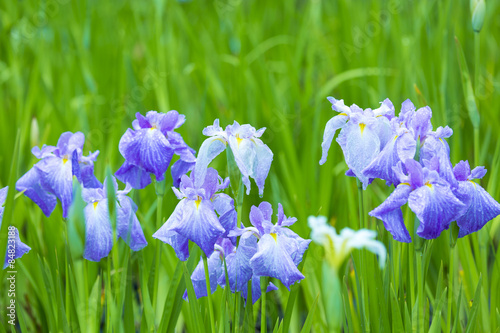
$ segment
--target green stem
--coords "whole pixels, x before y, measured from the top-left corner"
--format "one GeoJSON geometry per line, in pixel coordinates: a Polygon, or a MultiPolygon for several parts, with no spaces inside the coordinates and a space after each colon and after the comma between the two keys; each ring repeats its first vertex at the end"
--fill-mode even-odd
{"type": "Polygon", "coordinates": [[[446,332],[451,332],[452,305],[454,288],[455,262],[455,248],[453,247],[451,248],[450,249],[450,263],[448,275],[448,306],[447,319],[446,332]]]}
{"type": "MultiPolygon", "coordinates": [[[[161,253],[160,242],[156,242],[155,268],[153,299],[153,307],[155,310],[155,314],[156,314],[159,312],[158,305],[159,307],[157,298],[158,296],[159,281],[160,261],[161,253]]],[[[162,217],[163,195],[158,193],[157,198],[157,214],[156,229],[160,228],[162,224],[162,217]]],[[[156,328],[156,315],[155,315],[155,325],[156,328]]]]}
{"type": "Polygon", "coordinates": [[[207,293],[208,302],[209,308],[210,321],[211,327],[211,332],[214,333],[216,332],[214,318],[214,313],[212,301],[211,296],[211,291],[209,275],[209,270],[207,258],[205,253],[202,250],[202,255],[203,259],[205,274],[207,293]]]}
{"type": "MultiPolygon", "coordinates": [[[[474,76],[475,74],[474,87],[474,93],[477,102],[478,86],[479,86],[480,66],[480,33],[474,33],[474,38],[475,46],[474,51],[475,61],[474,76]]],[[[479,137],[479,123],[478,126],[474,128],[474,160],[475,166],[480,165],[480,160],[479,137]]],[[[479,105],[478,108],[479,110],[479,105]]]]}
{"type": "Polygon", "coordinates": [[[423,261],[423,249],[419,249],[421,250],[416,251],[417,275],[417,282],[418,286],[417,287],[418,297],[417,328],[417,332],[424,332],[424,326],[423,328],[424,319],[423,321],[424,315],[424,284],[423,261]]]}
{"type": "Polygon", "coordinates": [[[261,282],[260,280],[261,286],[261,331],[262,333],[266,333],[267,332],[266,311],[266,299],[267,281],[267,277],[261,277],[261,282]]]}
{"type": "Polygon", "coordinates": [[[363,192],[363,187],[362,182],[358,179],[356,180],[358,189],[359,213],[359,228],[365,228],[364,215],[364,211],[363,192]]]}

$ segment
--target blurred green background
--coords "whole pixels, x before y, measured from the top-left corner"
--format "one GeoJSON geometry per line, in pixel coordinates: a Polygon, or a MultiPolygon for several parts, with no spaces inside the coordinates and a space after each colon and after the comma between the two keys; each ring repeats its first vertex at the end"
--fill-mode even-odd
{"type": "MultiPolygon", "coordinates": [[[[332,96],[363,108],[376,108],[383,99],[390,98],[398,111],[402,102],[409,97],[417,107],[429,105],[433,111],[433,127],[449,125],[455,132],[449,140],[453,164],[462,159],[474,160],[473,130],[467,112],[454,36],[460,40],[471,75],[481,118],[479,160],[489,171],[482,183],[497,201],[500,197],[498,181],[500,108],[500,73],[498,61],[500,50],[500,1],[488,1],[483,29],[476,38],[472,29],[469,1],[320,1],[256,1],[234,0],[198,1],[86,1],[50,0],[46,1],[1,1],[0,6],[0,139],[0,187],[7,185],[17,130],[21,136],[18,178],[36,162],[30,151],[33,146],[54,145],[63,131],[81,131],[86,135],[85,152],[100,150],[95,175],[103,181],[106,168],[116,171],[124,160],[117,150],[120,137],[131,124],[136,112],[177,110],[186,115],[186,122],[179,131],[190,146],[197,150],[204,139],[200,131],[219,117],[223,127],[234,120],[267,129],[262,139],[275,153],[263,200],[276,204],[281,201],[287,215],[298,217],[299,222],[292,228],[303,237],[310,235],[306,220],[309,215],[326,215],[337,228],[358,226],[356,180],[344,176],[346,168],[339,145],[333,144],[326,165],[319,167],[323,130],[326,123],[334,114],[326,97],[332,96]],[[475,37],[480,51],[475,49],[475,37]]],[[[64,250],[59,206],[48,220],[28,198],[16,199],[13,224],[20,228],[23,240],[34,249],[22,261],[26,267],[37,264],[37,255],[55,264],[54,247],[64,250]]],[[[139,216],[149,241],[153,245],[155,191],[152,186],[134,195],[139,204],[139,216]]],[[[25,319],[35,331],[43,312],[32,291],[37,287],[20,277],[24,286],[21,300],[31,312],[25,319]]],[[[371,210],[391,192],[378,180],[365,193],[366,211],[371,210]]],[[[294,319],[298,326],[321,286],[310,282],[302,296],[308,301],[297,304],[294,319]]],[[[171,250],[165,247],[164,266],[167,281],[175,266],[171,250]]],[[[492,250],[496,252],[498,219],[488,224],[492,250]]],[[[435,251],[429,271],[437,276],[440,261],[448,255],[435,251]]],[[[252,204],[259,204],[257,190],[254,186],[250,197],[245,198],[245,215],[252,204]]],[[[168,194],[163,212],[167,218],[177,203],[173,195],[168,194]]],[[[284,302],[287,296],[282,290],[275,298],[277,303],[284,302]]],[[[381,229],[381,222],[369,219],[371,229],[381,229]]],[[[434,246],[444,246],[449,241],[446,234],[434,246]]],[[[213,165],[224,168],[224,156],[213,165]]],[[[387,232],[380,230],[381,239],[388,240],[387,232]]],[[[154,255],[154,245],[145,249],[154,255]]]]}

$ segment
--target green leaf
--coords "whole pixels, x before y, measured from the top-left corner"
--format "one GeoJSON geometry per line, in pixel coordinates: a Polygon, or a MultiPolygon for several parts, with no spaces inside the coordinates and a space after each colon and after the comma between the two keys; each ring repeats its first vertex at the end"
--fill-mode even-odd
{"type": "Polygon", "coordinates": [[[457,49],[457,54],[460,67],[464,97],[471,122],[474,128],[479,128],[480,122],[480,115],[477,107],[474,93],[466,60],[463,50],[457,37],[455,36],[456,47],[457,49]]]}
{"type": "Polygon", "coordinates": [[[476,322],[476,318],[478,313],[480,302],[481,292],[482,276],[480,275],[478,283],[476,288],[475,295],[473,301],[472,306],[469,312],[468,317],[466,329],[466,333],[473,332],[475,331],[476,322]]]}
{"type": "Polygon", "coordinates": [[[398,300],[394,291],[392,284],[391,284],[390,288],[391,292],[391,299],[392,327],[392,331],[395,332],[403,332],[404,328],[402,319],[399,306],[398,300]]]}
{"type": "Polygon", "coordinates": [[[318,294],[314,302],[309,310],[309,312],[303,327],[301,331],[301,333],[307,333],[311,331],[313,320],[314,315],[318,301],[319,297],[319,294],[318,294]]]}
{"type": "Polygon", "coordinates": [[[447,288],[445,288],[441,295],[441,296],[437,305],[434,310],[433,315],[433,317],[430,329],[429,328],[429,333],[437,333],[441,332],[441,310],[446,300],[446,298],[447,288]]]}
{"type": "Polygon", "coordinates": [[[192,283],[187,267],[185,262],[182,262],[185,282],[187,289],[189,306],[190,306],[192,318],[194,322],[194,327],[196,327],[196,332],[200,332],[204,331],[205,325],[200,318],[200,309],[192,283]]]}

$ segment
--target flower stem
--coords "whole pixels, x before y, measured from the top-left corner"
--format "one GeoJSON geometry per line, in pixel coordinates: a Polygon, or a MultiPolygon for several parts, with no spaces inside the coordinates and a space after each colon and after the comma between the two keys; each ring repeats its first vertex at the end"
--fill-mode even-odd
{"type": "Polygon", "coordinates": [[[454,280],[453,280],[455,273],[455,251],[453,246],[451,249],[450,247],[450,259],[448,277],[448,300],[447,319],[446,332],[450,332],[451,330],[452,309],[452,305],[454,288],[454,280]]]}
{"type": "MultiPolygon", "coordinates": [[[[153,307],[155,310],[155,314],[159,312],[157,296],[158,296],[159,281],[160,261],[161,253],[160,242],[156,242],[155,266],[155,270],[153,296],[153,307]]],[[[157,214],[156,229],[160,229],[162,222],[162,212],[163,198],[163,194],[157,194],[157,214]]],[[[156,315],[155,317],[155,327],[156,325],[156,315]]]]}
{"type": "Polygon", "coordinates": [[[209,312],[211,328],[211,332],[214,333],[216,332],[215,327],[213,306],[211,296],[211,289],[209,275],[209,270],[207,258],[205,253],[202,250],[202,255],[203,259],[205,274],[207,293],[208,302],[209,308],[209,312]]]}
{"type": "Polygon", "coordinates": [[[267,331],[266,310],[266,299],[267,281],[267,277],[262,276],[260,281],[261,285],[261,331],[262,333],[266,333],[267,331]]]}
{"type": "Polygon", "coordinates": [[[423,248],[417,249],[416,253],[417,275],[417,287],[418,297],[417,328],[417,332],[424,332],[424,326],[423,328],[424,318],[424,288],[424,283],[423,262],[423,248]]]}
{"type": "Polygon", "coordinates": [[[358,190],[359,211],[359,228],[365,228],[364,215],[364,211],[363,192],[363,186],[360,180],[358,179],[356,179],[358,190]]]}

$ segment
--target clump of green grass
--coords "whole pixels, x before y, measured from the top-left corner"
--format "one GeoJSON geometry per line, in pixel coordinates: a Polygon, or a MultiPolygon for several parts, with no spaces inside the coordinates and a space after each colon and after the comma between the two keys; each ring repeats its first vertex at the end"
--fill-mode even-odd
{"type": "MultiPolygon", "coordinates": [[[[0,106],[0,187],[10,185],[34,163],[30,147],[55,142],[63,131],[83,131],[86,135],[86,150],[101,150],[95,173],[102,180],[108,170],[115,171],[123,161],[116,146],[137,112],[177,110],[188,118],[180,132],[191,147],[199,147],[203,139],[200,131],[218,117],[224,124],[234,120],[267,128],[264,139],[275,154],[263,201],[282,202],[299,221],[292,227],[302,238],[310,235],[306,220],[309,215],[326,215],[337,228],[359,228],[356,181],[343,175],[346,168],[339,147],[332,148],[326,166],[319,167],[322,129],[332,114],[326,96],[332,95],[363,107],[373,107],[389,96],[396,106],[409,97],[419,106],[430,105],[435,126],[448,125],[455,130],[450,142],[453,164],[463,159],[475,160],[489,170],[482,184],[494,198],[499,199],[500,134],[494,130],[500,126],[499,70],[497,64],[500,3],[486,1],[485,23],[479,35],[473,32],[468,1],[373,1],[368,4],[356,2],[287,1],[262,4],[238,0],[195,1],[111,2],[49,0],[41,3],[35,1],[7,2],[0,4],[0,106]],[[462,85],[465,60],[480,120],[477,126],[469,118],[470,105],[462,85]],[[462,58],[454,37],[461,42],[462,58]],[[480,135],[474,147],[474,130],[480,135]]],[[[135,254],[119,242],[112,256],[98,263],[83,261],[84,221],[79,214],[64,222],[59,207],[49,219],[27,198],[8,199],[1,231],[8,223],[17,227],[32,251],[17,262],[17,329],[23,331],[205,331],[200,321],[208,322],[208,305],[206,299],[188,303],[180,299],[186,287],[185,275],[194,269],[195,261],[180,264],[171,248],[162,245],[160,265],[156,265],[155,240],[150,237],[156,229],[156,196],[153,186],[133,194],[149,246],[135,254]],[[155,270],[160,276],[157,293],[158,307],[153,304],[155,270]]],[[[480,232],[459,240],[454,250],[450,250],[448,232],[429,244],[423,262],[425,299],[424,331],[495,331],[499,324],[500,263],[497,255],[499,238],[497,217],[480,232]]],[[[395,243],[380,223],[366,215],[368,228],[377,230],[390,255],[385,270],[380,270],[372,253],[357,253],[341,268],[344,331],[412,331],[416,324],[416,272],[411,260],[413,245],[395,243]],[[366,258],[362,270],[359,264],[362,256],[366,258]]],[[[306,278],[289,292],[283,287],[267,295],[267,324],[270,330],[298,332],[307,324],[316,332],[328,331],[327,316],[321,295],[325,287],[321,277],[322,249],[312,244],[302,269],[306,278]]],[[[220,288],[214,295],[214,317],[221,332],[234,327],[234,310],[239,300],[220,288]]],[[[389,191],[382,182],[374,182],[364,194],[365,213],[383,201],[389,191]]],[[[242,331],[251,313],[257,326],[258,301],[253,309],[239,304],[242,331]]],[[[178,201],[167,191],[162,203],[162,217],[166,220],[178,201]]],[[[243,217],[248,216],[251,205],[262,201],[255,192],[245,201],[243,217]]],[[[5,309],[9,297],[1,293],[0,308],[5,309]]],[[[2,318],[2,331],[11,329],[2,318]]],[[[5,290],[5,270],[0,275],[5,290]]]]}

